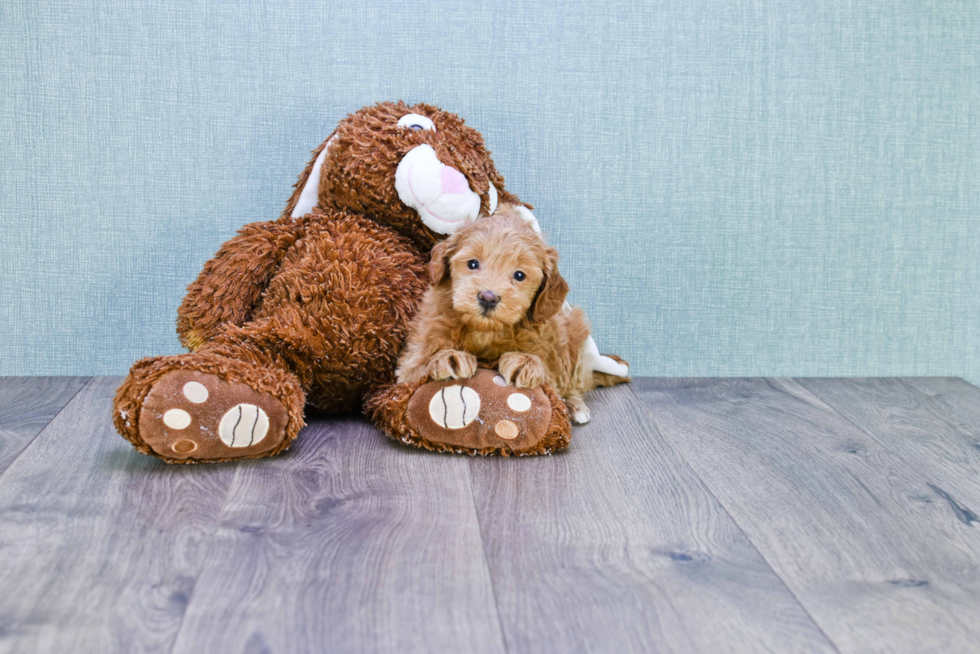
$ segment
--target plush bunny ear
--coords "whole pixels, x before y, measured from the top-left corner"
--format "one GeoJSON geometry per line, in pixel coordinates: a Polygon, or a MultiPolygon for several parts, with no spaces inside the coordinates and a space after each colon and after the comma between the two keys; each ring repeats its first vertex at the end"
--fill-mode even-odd
{"type": "Polygon", "coordinates": [[[327,155],[328,148],[335,137],[336,131],[313,152],[313,157],[297,181],[294,191],[287,204],[282,216],[299,217],[305,215],[318,205],[318,194],[322,167],[327,155]]]}
{"type": "Polygon", "coordinates": [[[490,180],[487,195],[488,193],[488,200],[489,208],[488,215],[493,215],[497,209],[498,203],[498,192],[495,186],[490,180]]]}

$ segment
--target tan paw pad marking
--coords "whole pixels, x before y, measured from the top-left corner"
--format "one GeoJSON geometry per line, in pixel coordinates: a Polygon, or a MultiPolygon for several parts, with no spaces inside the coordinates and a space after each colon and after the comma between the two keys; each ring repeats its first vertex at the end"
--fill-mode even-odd
{"type": "Polygon", "coordinates": [[[163,421],[166,426],[175,430],[182,430],[188,427],[191,422],[191,417],[189,413],[180,409],[170,409],[163,414],[163,421]]]}
{"type": "Polygon", "coordinates": [[[191,440],[183,439],[176,442],[172,445],[172,448],[176,453],[184,455],[194,452],[198,447],[197,443],[191,440]]]}
{"type": "Polygon", "coordinates": [[[209,391],[201,382],[191,381],[185,384],[182,390],[185,397],[192,403],[199,404],[206,402],[209,396],[209,391]]]}
{"type": "Polygon", "coordinates": [[[508,406],[515,411],[524,412],[528,411],[532,405],[531,399],[522,393],[513,393],[508,396],[507,401],[508,406]]]}
{"type": "Polygon", "coordinates": [[[263,440],[269,429],[269,417],[263,409],[253,404],[241,403],[226,412],[220,421],[218,430],[220,439],[228,446],[234,448],[248,447],[258,443],[263,440]]]}
{"type": "Polygon", "coordinates": [[[429,411],[431,419],[439,426],[449,429],[460,429],[470,424],[478,415],[481,403],[479,395],[472,388],[453,385],[442,389],[433,396],[429,404],[429,411]]]}
{"type": "Polygon", "coordinates": [[[510,440],[516,438],[519,434],[519,428],[515,423],[509,420],[502,420],[496,424],[494,430],[497,435],[498,436],[503,439],[510,440]]]}

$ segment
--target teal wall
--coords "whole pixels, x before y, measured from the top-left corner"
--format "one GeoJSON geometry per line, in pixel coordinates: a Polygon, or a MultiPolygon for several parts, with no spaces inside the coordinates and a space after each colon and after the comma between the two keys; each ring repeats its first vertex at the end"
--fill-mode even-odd
{"type": "Polygon", "coordinates": [[[537,206],[540,222],[561,251],[574,302],[589,310],[600,347],[632,359],[636,373],[647,375],[958,375],[980,381],[980,5],[975,0],[751,1],[698,0],[492,3],[473,0],[406,3],[366,0],[325,3],[285,1],[34,0],[0,5],[0,374],[119,374],[137,357],[179,351],[173,320],[184,289],[211,254],[243,223],[277,217],[310,151],[345,113],[383,98],[432,102],[459,113],[484,134],[510,189],[537,206]]]}

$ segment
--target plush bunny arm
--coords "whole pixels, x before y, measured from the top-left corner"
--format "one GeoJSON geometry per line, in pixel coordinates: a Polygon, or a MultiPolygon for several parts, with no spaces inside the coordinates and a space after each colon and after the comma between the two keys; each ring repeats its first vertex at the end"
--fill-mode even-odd
{"type": "Polygon", "coordinates": [[[182,344],[193,351],[215,336],[221,325],[229,322],[239,326],[248,320],[267,285],[278,269],[286,253],[301,235],[301,221],[287,217],[274,221],[248,224],[241,229],[238,235],[226,242],[212,259],[207,262],[198,277],[188,288],[188,292],[178,310],[177,331],[182,344]]]}

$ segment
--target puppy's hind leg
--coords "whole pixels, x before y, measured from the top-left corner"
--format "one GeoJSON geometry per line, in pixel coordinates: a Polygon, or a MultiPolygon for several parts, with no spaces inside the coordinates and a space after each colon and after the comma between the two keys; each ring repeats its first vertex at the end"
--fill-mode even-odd
{"type": "Polygon", "coordinates": [[[590,418],[590,410],[581,395],[569,395],[565,400],[571,419],[574,424],[584,424],[589,422],[590,418]]]}

